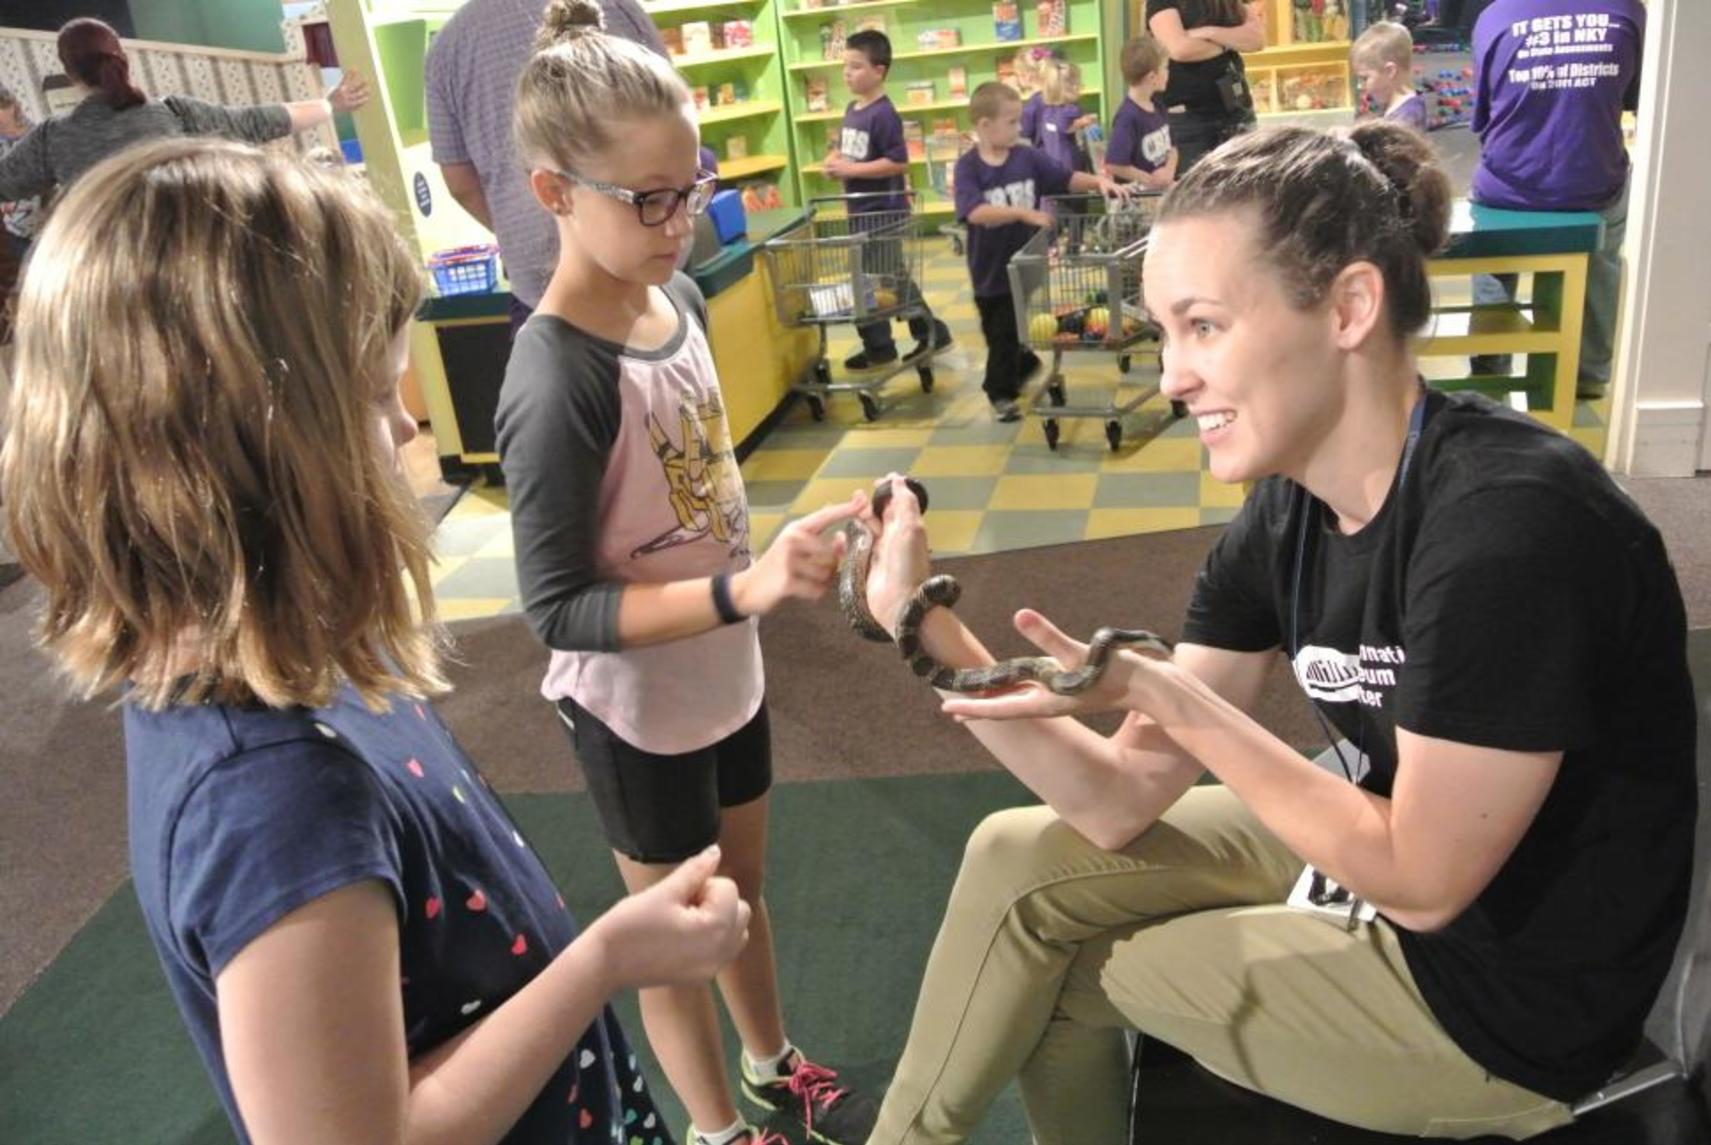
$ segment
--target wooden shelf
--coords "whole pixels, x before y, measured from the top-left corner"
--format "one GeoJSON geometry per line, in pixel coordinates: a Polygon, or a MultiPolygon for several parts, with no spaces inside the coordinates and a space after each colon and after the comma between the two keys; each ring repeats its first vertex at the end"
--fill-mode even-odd
{"type": "Polygon", "coordinates": [[[1352,45],[1349,41],[1328,41],[1315,43],[1297,43],[1268,47],[1257,52],[1241,54],[1248,66],[1271,67],[1297,62],[1322,62],[1327,59],[1346,60],[1352,45]]]}
{"type": "Polygon", "coordinates": [[[740,179],[772,171],[784,169],[790,163],[787,155],[755,155],[737,159],[728,160],[721,158],[718,163],[720,181],[740,179]]]}
{"type": "MultiPolygon", "coordinates": [[[[900,114],[928,114],[941,111],[964,110],[968,107],[968,98],[959,99],[939,100],[924,104],[910,104],[893,101],[896,109],[900,114]]],[[[816,113],[811,113],[795,116],[793,121],[800,123],[841,121],[845,113],[841,110],[816,113]]],[[[1102,97],[1102,90],[1098,88],[1083,88],[1080,99],[1098,98],[1102,97]]]]}
{"type": "Polygon", "coordinates": [[[824,6],[817,8],[793,8],[786,10],[781,9],[780,15],[786,19],[813,17],[830,17],[842,12],[856,11],[913,5],[919,0],[862,0],[862,2],[824,6]]]}
{"type": "MultiPolygon", "coordinates": [[[[1095,33],[1052,37],[1038,37],[1009,41],[995,41],[966,44],[951,48],[942,48],[920,51],[894,53],[892,62],[980,53],[990,51],[1010,52],[1033,46],[1044,46],[1098,41],[1099,37],[1095,33]]],[[[843,67],[842,58],[835,60],[824,60],[801,62],[790,65],[790,70],[800,72],[843,67]]]]}
{"type": "Polygon", "coordinates": [[[782,111],[784,105],[777,101],[763,100],[759,101],[751,100],[738,103],[706,108],[698,113],[698,123],[703,126],[711,125],[776,113],[782,111]]]}
{"type": "Polygon", "coordinates": [[[752,47],[720,50],[692,55],[681,55],[668,57],[671,63],[679,69],[712,65],[727,62],[774,57],[777,49],[771,44],[757,44],[752,47]]]}
{"type": "Polygon", "coordinates": [[[748,7],[762,0],[642,0],[641,4],[642,10],[651,16],[678,13],[688,13],[725,8],[748,7]]]}

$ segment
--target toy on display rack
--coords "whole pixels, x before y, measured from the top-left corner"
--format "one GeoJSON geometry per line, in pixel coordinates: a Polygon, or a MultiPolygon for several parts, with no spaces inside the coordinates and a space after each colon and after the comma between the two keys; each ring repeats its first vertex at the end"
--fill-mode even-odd
{"type": "Polygon", "coordinates": [[[910,118],[903,121],[903,136],[908,157],[911,162],[918,162],[925,160],[925,134],[923,126],[918,119],[910,118]]]}
{"type": "Polygon", "coordinates": [[[1464,125],[1470,122],[1474,103],[1473,88],[1474,70],[1470,65],[1460,69],[1440,68],[1432,75],[1425,74],[1426,69],[1415,68],[1416,86],[1421,92],[1427,108],[1427,131],[1464,125]]]}
{"type": "Polygon", "coordinates": [[[1285,73],[1279,77],[1276,108],[1285,112],[1299,112],[1347,106],[1347,81],[1342,72],[1333,70],[1299,70],[1285,73]]]}
{"type": "Polygon", "coordinates": [[[697,111],[704,111],[710,106],[710,89],[706,86],[693,86],[691,90],[692,100],[697,111]]]}
{"type": "Polygon", "coordinates": [[[811,75],[805,79],[805,97],[807,110],[811,113],[823,113],[830,110],[829,84],[825,76],[811,75]]]}
{"type": "Polygon", "coordinates": [[[993,12],[996,40],[1003,42],[1018,41],[1024,38],[1019,8],[1015,0],[998,0],[993,6],[993,12]]]}
{"type": "Polygon", "coordinates": [[[726,141],[726,158],[733,161],[747,158],[749,154],[749,144],[747,138],[741,135],[732,135],[726,141]]]}
{"type": "Polygon", "coordinates": [[[954,27],[944,27],[923,30],[917,34],[917,46],[922,52],[961,47],[961,31],[954,27]]]}
{"type": "Polygon", "coordinates": [[[1056,37],[1066,35],[1068,31],[1067,10],[1066,0],[1038,0],[1036,7],[1037,21],[1036,35],[1042,37],[1056,37]]]}
{"type": "Polygon", "coordinates": [[[783,202],[777,186],[769,182],[752,182],[741,185],[741,202],[745,212],[750,213],[783,207],[783,202]]]}
{"type": "Polygon", "coordinates": [[[684,55],[694,55],[707,53],[713,51],[712,28],[707,21],[696,21],[680,25],[684,55]]]}
{"type": "Polygon", "coordinates": [[[753,23],[748,20],[735,20],[728,21],[721,25],[724,43],[727,48],[745,48],[754,46],[753,23]]]}
{"type": "Polygon", "coordinates": [[[676,26],[667,26],[659,29],[662,41],[669,55],[674,56],[680,56],[684,54],[684,39],[681,29],[676,26]]]}
{"type": "Polygon", "coordinates": [[[912,80],[905,85],[905,104],[909,106],[921,106],[933,103],[936,98],[936,85],[934,80],[912,80]]]}
{"type": "Polygon", "coordinates": [[[841,60],[844,53],[847,34],[847,26],[844,20],[839,19],[820,25],[820,38],[822,49],[822,59],[827,60],[841,60]]]}

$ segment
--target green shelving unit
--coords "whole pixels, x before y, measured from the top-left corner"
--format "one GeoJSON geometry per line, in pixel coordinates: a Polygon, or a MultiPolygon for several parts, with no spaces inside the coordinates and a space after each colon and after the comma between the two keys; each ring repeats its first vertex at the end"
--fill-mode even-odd
{"type": "MultiPolygon", "coordinates": [[[[1107,119],[1104,100],[1105,56],[1101,32],[1103,0],[1067,0],[1066,25],[1061,35],[1040,36],[1037,7],[1023,0],[1017,5],[1024,35],[1020,40],[998,41],[992,0],[878,0],[813,8],[803,6],[803,0],[777,0],[791,132],[801,199],[840,193],[841,183],[824,175],[822,164],[851,97],[841,79],[842,55],[825,59],[822,29],[842,20],[846,36],[860,29],[864,20],[880,19],[894,49],[886,91],[907,123],[918,122],[927,140],[938,130],[972,131],[966,96],[951,96],[949,68],[965,68],[968,92],[997,77],[999,64],[1026,47],[1045,46],[1080,66],[1083,84],[1082,105],[1107,119]],[[953,28],[961,41],[954,46],[922,45],[922,33],[953,28]],[[809,81],[826,84],[827,109],[813,111],[809,105],[809,81]],[[910,84],[934,84],[930,99],[918,93],[911,102],[910,84]]],[[[953,213],[953,204],[933,192],[924,159],[915,156],[910,163],[910,183],[919,193],[923,213],[944,219],[953,213]]]]}
{"type": "Polygon", "coordinates": [[[715,26],[740,19],[752,22],[753,45],[672,55],[673,63],[701,100],[699,120],[703,142],[717,154],[722,183],[774,182],[784,203],[795,204],[798,182],[794,168],[784,68],[779,49],[779,22],[774,8],[778,0],[643,0],[642,6],[671,42],[673,28],[681,38],[683,25],[704,22],[715,26]]]}

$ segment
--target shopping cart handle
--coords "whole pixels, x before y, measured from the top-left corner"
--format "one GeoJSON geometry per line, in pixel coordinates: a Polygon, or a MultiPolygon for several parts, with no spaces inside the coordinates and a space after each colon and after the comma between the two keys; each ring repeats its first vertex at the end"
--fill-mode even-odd
{"type": "MultiPolygon", "coordinates": [[[[883,518],[884,511],[893,495],[893,489],[891,481],[886,481],[876,487],[871,499],[872,512],[876,518],[883,518]]],[[[927,491],[921,483],[910,477],[903,477],[904,482],[917,499],[922,514],[927,510],[929,502],[927,491]]]]}

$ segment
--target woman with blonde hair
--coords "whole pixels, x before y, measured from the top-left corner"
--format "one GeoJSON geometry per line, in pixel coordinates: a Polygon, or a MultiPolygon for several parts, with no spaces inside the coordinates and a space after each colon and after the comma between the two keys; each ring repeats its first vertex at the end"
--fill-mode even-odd
{"type": "Polygon", "coordinates": [[[170,140],[139,146],[102,164],[70,191],[41,235],[21,292],[11,423],[0,459],[0,488],[18,556],[46,590],[39,639],[82,696],[117,692],[124,711],[132,875],[144,918],[173,995],[239,1138],[247,1142],[610,1142],[627,1126],[659,1119],[606,1000],[618,989],[707,979],[743,945],[748,914],[709,850],[657,887],[618,904],[580,934],[541,862],[427,701],[445,686],[428,576],[428,526],[400,477],[399,450],[416,432],[398,397],[406,325],[423,295],[419,269],[380,202],[344,174],[234,143],[170,140]]]}

